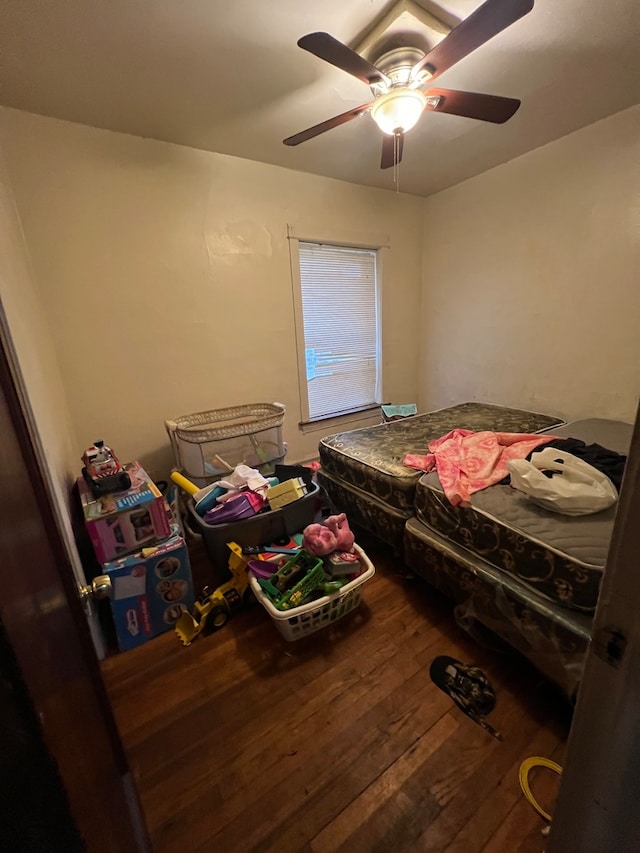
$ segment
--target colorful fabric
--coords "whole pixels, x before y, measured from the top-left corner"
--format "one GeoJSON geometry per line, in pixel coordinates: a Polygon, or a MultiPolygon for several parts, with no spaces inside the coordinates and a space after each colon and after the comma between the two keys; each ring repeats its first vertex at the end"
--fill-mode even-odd
{"type": "Polygon", "coordinates": [[[455,429],[428,444],[429,453],[425,455],[407,454],[403,460],[404,465],[428,472],[435,468],[446,496],[453,506],[468,505],[471,494],[499,482],[509,473],[505,462],[515,459],[523,459],[538,446],[552,440],[556,436],[519,433],[506,433],[487,431],[476,432],[464,429],[455,429]]]}

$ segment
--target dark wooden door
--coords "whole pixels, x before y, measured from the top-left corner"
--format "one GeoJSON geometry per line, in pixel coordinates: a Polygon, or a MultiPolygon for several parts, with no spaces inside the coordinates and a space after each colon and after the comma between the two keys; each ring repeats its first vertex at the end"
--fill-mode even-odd
{"type": "MultiPolygon", "coordinates": [[[[39,738],[53,768],[51,797],[54,793],[56,775],[68,802],[71,821],[88,851],[123,853],[145,849],[145,832],[134,826],[136,809],[135,794],[125,795],[124,780],[129,778],[125,758],[104,690],[77,586],[57,527],[5,348],[0,347],[0,625],[8,654],[16,666],[12,683],[22,683],[27,709],[18,703],[20,718],[14,721],[15,737],[35,723],[33,748],[37,750],[39,738]],[[32,722],[24,721],[23,716],[32,716],[32,722]]],[[[3,821],[18,821],[18,814],[4,814],[3,821]]],[[[50,849],[56,851],[55,827],[53,825],[50,849]]],[[[33,761],[34,784],[39,765],[33,761]]]]}

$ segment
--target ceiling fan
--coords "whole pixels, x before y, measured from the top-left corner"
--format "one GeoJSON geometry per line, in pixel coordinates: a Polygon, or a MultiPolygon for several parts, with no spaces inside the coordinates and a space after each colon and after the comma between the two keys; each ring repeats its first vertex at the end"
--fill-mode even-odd
{"type": "Polygon", "coordinates": [[[433,80],[469,54],[532,10],[535,0],[484,0],[486,1],[427,53],[415,48],[397,48],[386,53],[374,65],[326,32],[315,32],[298,39],[298,46],[370,85],[374,100],[329,119],[283,140],[284,144],[294,146],[369,112],[383,133],[381,169],[398,165],[402,157],[404,134],[416,124],[424,110],[446,113],[502,124],[512,117],[520,105],[520,100],[499,96],[429,87],[433,80]]]}

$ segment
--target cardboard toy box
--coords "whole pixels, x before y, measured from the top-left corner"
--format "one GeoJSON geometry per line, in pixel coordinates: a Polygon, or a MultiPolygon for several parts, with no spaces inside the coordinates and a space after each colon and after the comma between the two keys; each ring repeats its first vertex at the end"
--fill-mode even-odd
{"type": "Polygon", "coordinates": [[[94,497],[84,478],[78,478],[78,487],[86,526],[99,563],[104,563],[141,548],[167,538],[171,532],[165,501],[160,491],[138,462],[126,464],[125,468],[131,479],[131,488],[125,491],[105,495],[98,498],[94,497]]]}
{"type": "Polygon", "coordinates": [[[123,651],[133,648],[162,633],[172,629],[183,611],[193,609],[194,597],[192,578],[187,548],[181,536],[177,534],[154,547],[104,564],[103,571],[111,577],[112,587],[110,602],[119,648],[123,651]]]}

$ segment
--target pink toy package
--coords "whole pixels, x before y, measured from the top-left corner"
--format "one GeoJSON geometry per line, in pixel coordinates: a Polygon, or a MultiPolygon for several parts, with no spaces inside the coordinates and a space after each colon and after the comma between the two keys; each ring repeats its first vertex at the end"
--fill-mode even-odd
{"type": "Polygon", "coordinates": [[[94,498],[84,478],[78,478],[77,482],[86,526],[96,555],[101,564],[167,538],[171,531],[164,498],[158,488],[137,461],[124,466],[131,479],[131,489],[94,498]]]}

